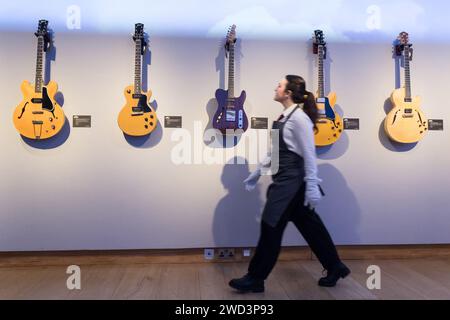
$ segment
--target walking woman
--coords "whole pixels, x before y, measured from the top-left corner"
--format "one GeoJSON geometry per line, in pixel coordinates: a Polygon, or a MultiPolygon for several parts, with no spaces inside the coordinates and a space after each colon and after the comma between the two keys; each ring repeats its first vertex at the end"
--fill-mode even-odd
{"type": "MultiPolygon", "coordinates": [[[[241,292],[263,292],[265,281],[274,267],[279,255],[284,231],[289,221],[293,222],[323,266],[327,271],[327,276],[320,279],[318,285],[332,288],[340,278],[344,278],[350,274],[350,270],[341,262],[334,244],[327,230],[315,209],[323,194],[319,185],[321,181],[318,177],[314,139],[314,128],[318,113],[314,95],[306,90],[306,84],[302,76],[288,75],[277,85],[274,100],[282,104],[284,111],[277,121],[273,122],[273,129],[279,129],[279,168],[277,173],[272,176],[273,181],[267,192],[267,200],[262,217],[260,238],[254,255],[250,263],[247,274],[239,279],[233,279],[228,283],[231,287],[241,292]]],[[[261,175],[262,168],[271,165],[268,157],[244,182],[248,191],[254,189],[261,175]]]]}

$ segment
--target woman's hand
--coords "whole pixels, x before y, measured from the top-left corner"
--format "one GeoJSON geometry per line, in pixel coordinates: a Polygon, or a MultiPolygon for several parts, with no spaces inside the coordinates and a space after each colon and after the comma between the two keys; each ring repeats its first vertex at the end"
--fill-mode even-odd
{"type": "Polygon", "coordinates": [[[320,201],[322,197],[322,194],[318,184],[319,183],[307,181],[309,182],[306,182],[305,197],[304,206],[308,207],[312,210],[317,206],[320,201]]]}

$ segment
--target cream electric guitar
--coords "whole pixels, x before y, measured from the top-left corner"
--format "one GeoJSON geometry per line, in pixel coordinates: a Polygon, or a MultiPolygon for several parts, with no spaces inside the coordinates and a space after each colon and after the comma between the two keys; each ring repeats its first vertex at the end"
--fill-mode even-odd
{"type": "Polygon", "coordinates": [[[13,115],[13,123],[18,132],[23,136],[32,139],[39,140],[51,138],[60,132],[65,123],[65,116],[61,107],[53,98],[58,91],[58,87],[56,83],[51,81],[46,85],[44,85],[43,74],[43,56],[50,41],[50,39],[47,28],[48,26],[48,21],[40,19],[37,32],[34,34],[38,37],[36,73],[35,82],[34,86],[27,81],[22,82],[21,88],[24,98],[20,104],[15,109],[13,115]]]}
{"type": "Polygon", "coordinates": [[[332,92],[327,96],[325,96],[324,87],[324,59],[326,59],[326,53],[327,51],[326,44],[322,30],[316,30],[314,33],[313,44],[314,53],[318,54],[318,91],[316,100],[319,116],[316,125],[317,129],[315,133],[315,145],[320,147],[332,145],[341,137],[343,130],[343,122],[340,115],[336,112],[334,108],[337,98],[336,93],[332,92]]]}
{"type": "Polygon", "coordinates": [[[415,143],[421,140],[428,130],[428,121],[420,108],[421,98],[417,96],[413,98],[411,90],[410,62],[412,59],[412,44],[409,43],[409,34],[403,31],[399,36],[399,52],[404,56],[405,82],[405,87],[395,90],[391,96],[391,101],[394,107],[388,114],[384,122],[385,133],[394,141],[401,143],[415,143]]]}
{"type": "Polygon", "coordinates": [[[142,69],[141,65],[142,61],[142,56],[146,45],[144,34],[144,25],[139,23],[135,25],[135,32],[133,39],[135,42],[135,78],[134,87],[133,85],[126,87],[124,93],[126,100],[126,104],[122,109],[118,117],[118,124],[121,130],[126,134],[130,136],[144,136],[149,134],[156,128],[158,120],[155,112],[149,103],[152,94],[151,89],[147,92],[142,91],[142,69]]]}

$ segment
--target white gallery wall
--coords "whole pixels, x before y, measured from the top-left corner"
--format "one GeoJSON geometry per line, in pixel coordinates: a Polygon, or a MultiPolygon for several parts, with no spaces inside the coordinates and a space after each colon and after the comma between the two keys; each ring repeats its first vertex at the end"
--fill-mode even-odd
{"type": "MultiPolygon", "coordinates": [[[[255,246],[258,238],[260,216],[270,178],[264,176],[254,193],[245,192],[242,182],[256,165],[208,164],[174,164],[172,151],[180,143],[171,139],[178,129],[163,128],[164,116],[183,116],[183,126],[192,136],[192,146],[209,153],[214,147],[203,143],[203,130],[196,129],[196,121],[205,129],[216,106],[213,99],[215,90],[226,85],[226,66],[220,38],[151,37],[151,55],[146,55],[146,83],[153,92],[160,123],[149,139],[126,139],[117,125],[117,115],[124,104],[123,89],[133,82],[134,61],[134,44],[127,35],[56,33],[51,64],[46,69],[52,80],[58,82],[61,93],[58,98],[68,119],[68,125],[56,139],[37,143],[23,140],[13,127],[12,112],[21,99],[20,84],[24,78],[34,82],[36,39],[32,33],[0,32],[0,90],[2,98],[0,113],[0,251],[238,247],[255,246]],[[92,115],[92,128],[72,128],[73,115],[92,115]]],[[[360,131],[346,131],[340,141],[331,148],[318,151],[319,169],[326,195],[318,210],[337,244],[417,244],[450,243],[450,133],[447,129],[450,113],[447,96],[450,88],[450,44],[416,43],[412,71],[413,93],[423,96],[423,110],[429,119],[444,119],[445,131],[432,131],[416,146],[400,146],[390,143],[380,128],[389,106],[386,101],[396,85],[396,65],[390,43],[333,43],[329,45],[327,73],[331,81],[326,85],[338,94],[338,109],[345,118],[360,118],[360,131]]],[[[317,71],[310,41],[239,40],[237,48],[236,91],[247,90],[245,109],[249,117],[268,117],[270,122],[282,112],[281,106],[273,101],[273,89],[285,74],[304,75],[310,90],[317,89],[317,71]]],[[[305,245],[304,241],[292,225],[285,232],[284,245],[305,245]]],[[[235,148],[230,148],[225,156],[228,161],[246,138],[261,131],[249,129],[235,148]]]]}

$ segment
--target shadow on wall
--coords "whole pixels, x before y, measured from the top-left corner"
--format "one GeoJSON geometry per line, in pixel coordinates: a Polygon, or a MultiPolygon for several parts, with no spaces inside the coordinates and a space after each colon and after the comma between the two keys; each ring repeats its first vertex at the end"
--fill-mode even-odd
{"type": "MultiPolygon", "coordinates": [[[[162,139],[163,135],[162,124],[160,120],[157,113],[158,121],[156,128],[149,135],[136,137],[134,136],[130,136],[124,133],[123,132],[124,137],[128,143],[132,146],[136,148],[140,148],[144,149],[147,148],[151,148],[159,144],[162,139]]],[[[156,113],[157,111],[158,105],[156,100],[153,100],[150,105],[156,113]]]]}
{"type": "Polygon", "coordinates": [[[149,42],[149,38],[148,34],[145,34],[145,40],[147,44],[147,45],[144,51],[142,59],[142,90],[146,92],[149,88],[148,81],[149,75],[148,70],[151,65],[152,59],[152,53],[150,49],[149,42]]]}
{"type": "MultiPolygon", "coordinates": [[[[151,148],[159,144],[162,139],[163,134],[162,124],[157,114],[158,122],[156,127],[152,133],[148,135],[138,137],[130,136],[124,133],[124,137],[127,142],[132,146],[136,148],[151,148]]],[[[149,45],[147,45],[144,51],[142,59],[142,67],[141,71],[142,77],[142,90],[146,92],[150,90],[148,82],[149,75],[148,70],[152,62],[152,53],[150,49],[149,45]]],[[[151,108],[157,113],[158,106],[157,99],[150,102],[151,108]]],[[[148,34],[145,34],[145,39],[148,44],[149,42],[149,38],[148,34]]]]}
{"type": "Polygon", "coordinates": [[[220,200],[215,210],[213,222],[213,236],[216,247],[229,247],[256,246],[259,234],[260,218],[262,210],[261,192],[259,184],[252,192],[246,191],[243,182],[247,178],[250,173],[248,164],[246,160],[240,157],[236,157],[224,166],[221,181],[224,187],[228,191],[227,195],[220,200]],[[235,164],[237,163],[246,163],[244,164],[235,164]]]}
{"type": "Polygon", "coordinates": [[[357,200],[353,192],[349,187],[344,177],[335,167],[330,164],[322,164],[318,166],[320,176],[323,180],[322,186],[326,195],[322,200],[317,210],[319,214],[323,219],[326,226],[330,232],[334,241],[339,245],[356,244],[360,244],[360,232],[359,234],[361,215],[361,209],[357,200]]]}
{"type": "MultiPolygon", "coordinates": [[[[226,137],[219,131],[214,129],[213,126],[214,117],[218,109],[217,91],[220,90],[226,90],[225,79],[225,73],[226,57],[224,45],[225,45],[225,41],[221,41],[218,50],[218,54],[215,60],[215,70],[219,76],[219,83],[215,96],[217,97],[209,100],[206,106],[206,111],[208,115],[208,122],[204,130],[203,139],[204,145],[210,148],[233,148],[237,146],[241,139],[242,135],[238,134],[233,137],[226,137]]],[[[236,59],[235,57],[236,64],[239,68],[240,54],[240,41],[238,40],[235,47],[236,59]]],[[[235,74],[239,74],[239,69],[236,67],[237,73],[235,74]]]]}
{"type": "Polygon", "coordinates": [[[70,135],[71,129],[69,121],[65,116],[65,122],[63,127],[60,132],[56,135],[48,139],[42,140],[29,139],[29,138],[22,136],[21,137],[24,142],[31,147],[44,150],[53,149],[58,147],[62,145],[66,142],[70,135]]]}
{"type": "MultiPolygon", "coordinates": [[[[390,139],[387,134],[385,130],[384,125],[385,120],[383,119],[379,127],[379,134],[378,134],[381,144],[388,150],[396,152],[407,152],[413,149],[418,143],[414,143],[406,144],[396,142],[390,139]]],[[[390,112],[393,107],[392,103],[390,98],[387,98],[384,104],[384,110],[386,114],[386,115],[390,112]]]]}
{"type": "MultiPolygon", "coordinates": [[[[318,158],[324,160],[332,160],[337,159],[341,157],[346,153],[349,148],[350,140],[349,142],[349,137],[346,131],[344,130],[341,136],[337,142],[331,145],[323,147],[316,147],[316,153],[318,158]]],[[[335,106],[337,112],[341,115],[343,115],[342,110],[339,105],[335,106]]]]}
{"type": "Polygon", "coordinates": [[[213,128],[213,119],[218,107],[217,99],[210,99],[207,104],[206,109],[208,116],[208,123],[203,133],[203,142],[206,147],[215,149],[232,148],[236,147],[240,141],[243,135],[237,134],[233,136],[228,136],[224,135],[218,130],[213,128]]]}
{"type": "MultiPolygon", "coordinates": [[[[405,144],[399,143],[390,139],[386,133],[384,126],[384,118],[380,125],[379,130],[379,139],[382,145],[388,150],[396,152],[407,152],[413,149],[418,143],[405,144]]],[[[401,55],[397,55],[395,48],[400,43],[398,39],[393,41],[393,52],[394,66],[395,88],[398,89],[402,87],[401,78],[401,69],[404,62],[404,57],[401,55]]],[[[390,98],[385,100],[384,106],[384,110],[387,116],[394,106],[390,98]]]]}
{"type": "MultiPolygon", "coordinates": [[[[71,132],[70,123],[66,115],[65,117],[65,122],[63,127],[59,133],[53,137],[48,139],[42,140],[29,139],[29,138],[21,136],[22,140],[28,145],[34,148],[44,150],[57,148],[65,143],[69,137],[71,132]]],[[[50,29],[48,29],[51,41],[50,42],[46,52],[45,53],[44,78],[44,83],[47,84],[51,79],[51,62],[56,60],[57,49],[54,43],[54,32],[50,29]]],[[[65,100],[64,99],[64,95],[58,91],[55,96],[49,98],[54,98],[57,103],[63,108],[65,100]]]]}

